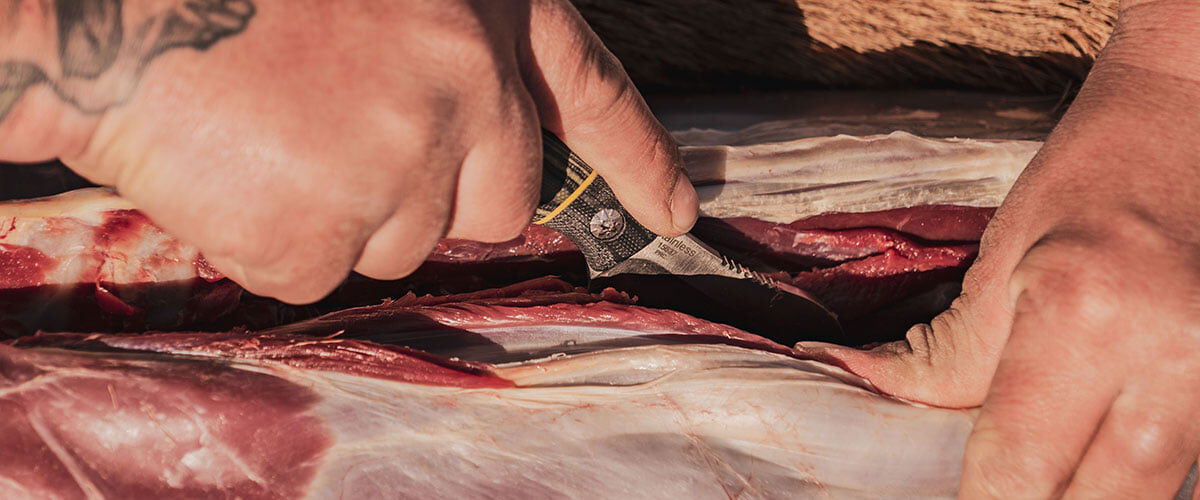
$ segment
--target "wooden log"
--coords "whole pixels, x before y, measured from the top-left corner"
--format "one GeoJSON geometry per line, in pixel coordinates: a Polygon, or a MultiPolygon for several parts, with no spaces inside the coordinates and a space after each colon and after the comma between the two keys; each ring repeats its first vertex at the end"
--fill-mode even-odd
{"type": "Polygon", "coordinates": [[[1117,0],[801,0],[572,0],[639,85],[645,88],[699,89],[777,86],[895,87],[936,85],[1025,92],[1060,93],[1075,87],[1082,80],[1110,34],[1115,18],[1117,0]]]}

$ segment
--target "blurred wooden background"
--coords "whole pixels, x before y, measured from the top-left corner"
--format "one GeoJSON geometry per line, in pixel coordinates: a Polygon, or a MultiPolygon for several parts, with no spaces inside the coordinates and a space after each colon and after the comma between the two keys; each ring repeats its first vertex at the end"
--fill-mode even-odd
{"type": "Polygon", "coordinates": [[[1078,86],[1111,32],[1118,0],[572,0],[644,90],[726,90],[744,88],[864,88],[931,87],[983,89],[1025,93],[1066,93],[1078,86]]]}

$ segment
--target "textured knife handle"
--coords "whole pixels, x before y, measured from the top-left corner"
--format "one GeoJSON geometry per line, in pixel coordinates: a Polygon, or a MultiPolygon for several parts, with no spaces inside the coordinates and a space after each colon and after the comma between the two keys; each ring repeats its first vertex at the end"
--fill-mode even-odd
{"type": "Polygon", "coordinates": [[[633,255],[655,239],[656,235],[643,227],[623,208],[606,182],[552,133],[543,130],[543,176],[540,201],[534,216],[534,223],[547,226],[565,235],[582,251],[589,266],[595,273],[604,272],[633,255]]]}

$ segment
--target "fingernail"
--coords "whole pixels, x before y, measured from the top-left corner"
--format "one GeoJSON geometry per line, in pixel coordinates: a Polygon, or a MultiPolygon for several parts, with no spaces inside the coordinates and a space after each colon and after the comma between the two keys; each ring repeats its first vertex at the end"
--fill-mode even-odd
{"type": "Polygon", "coordinates": [[[675,186],[671,199],[672,222],[676,229],[682,232],[690,231],[698,217],[698,196],[688,177],[681,172],[675,186]]]}

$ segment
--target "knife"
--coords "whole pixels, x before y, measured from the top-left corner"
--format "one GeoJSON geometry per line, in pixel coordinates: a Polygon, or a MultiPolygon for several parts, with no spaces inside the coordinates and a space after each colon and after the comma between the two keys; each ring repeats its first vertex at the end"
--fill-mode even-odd
{"type": "Polygon", "coordinates": [[[561,232],[582,250],[594,290],[609,286],[636,295],[638,305],[676,310],[711,321],[728,324],[788,345],[803,340],[838,342],[844,336],[835,315],[804,291],[751,270],[710,247],[691,234],[670,238],[657,235],[643,227],[625,210],[605,181],[553,133],[543,130],[543,175],[540,200],[532,222],[561,232]]]}

